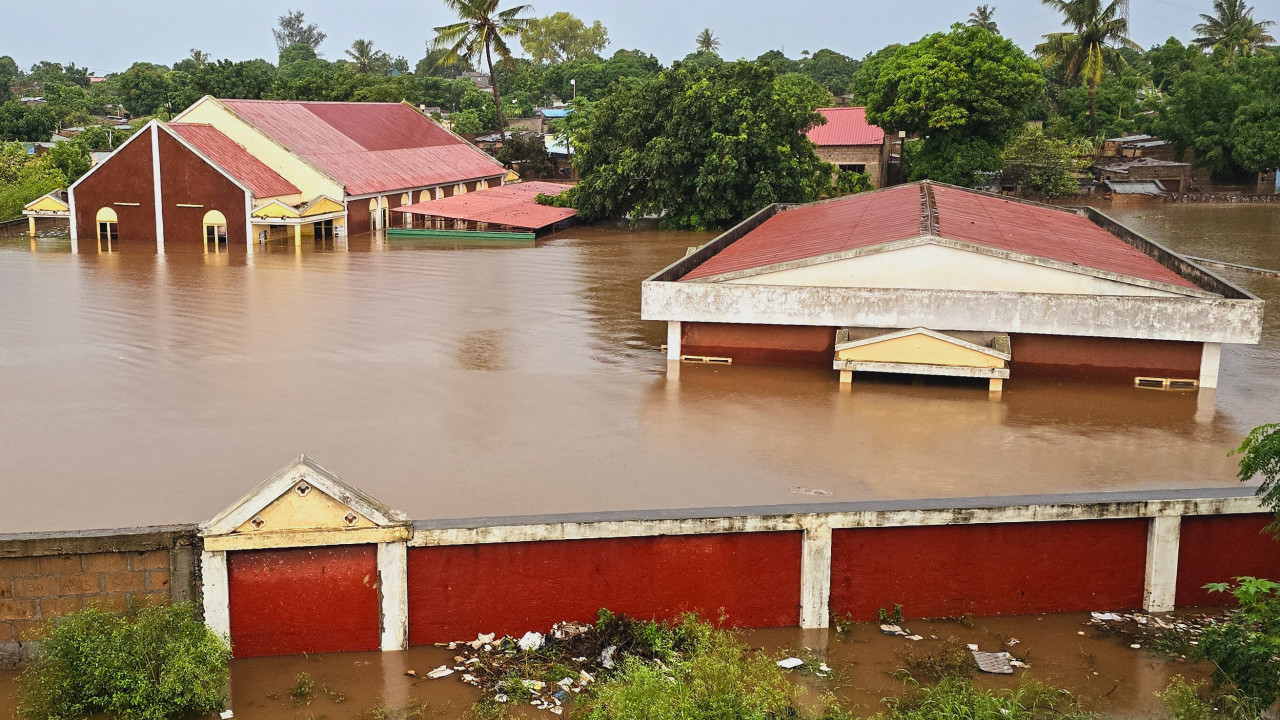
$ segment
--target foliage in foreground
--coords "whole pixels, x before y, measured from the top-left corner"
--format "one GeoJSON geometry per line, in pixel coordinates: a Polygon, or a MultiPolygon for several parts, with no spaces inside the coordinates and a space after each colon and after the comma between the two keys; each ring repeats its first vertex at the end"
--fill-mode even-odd
{"type": "Polygon", "coordinates": [[[230,647],[203,624],[190,603],[168,607],[151,605],[128,617],[116,617],[94,607],[60,619],[43,644],[38,658],[24,671],[19,680],[21,694],[20,717],[30,720],[68,720],[102,712],[126,720],[159,720],[221,711],[225,705],[230,647]]]}
{"type": "Polygon", "coordinates": [[[1213,689],[1206,683],[1188,683],[1180,676],[1175,676],[1170,682],[1165,691],[1157,694],[1164,702],[1173,720],[1257,720],[1259,713],[1252,703],[1242,700],[1239,696],[1213,689]]]}
{"type": "Polygon", "coordinates": [[[1256,493],[1264,505],[1277,515],[1277,524],[1272,525],[1272,531],[1280,530],[1280,422],[1258,426],[1251,431],[1239,447],[1231,453],[1241,456],[1238,478],[1243,482],[1251,481],[1255,477],[1261,477],[1261,483],[1256,493]]]}
{"type": "Polygon", "coordinates": [[[1081,710],[1077,699],[1068,692],[1035,682],[1027,682],[1015,690],[982,690],[966,678],[945,678],[932,687],[915,688],[901,698],[887,701],[890,707],[889,712],[879,717],[883,720],[1036,720],[1053,718],[1059,720],[1091,720],[1098,716],[1081,710]]]}
{"type": "Polygon", "coordinates": [[[1214,687],[1232,692],[1259,709],[1269,707],[1280,698],[1280,583],[1252,577],[1239,577],[1234,584],[1216,583],[1206,586],[1210,591],[1231,593],[1237,601],[1237,608],[1229,611],[1224,621],[1206,628],[1199,641],[1198,656],[1211,662],[1215,665],[1214,687]]]}

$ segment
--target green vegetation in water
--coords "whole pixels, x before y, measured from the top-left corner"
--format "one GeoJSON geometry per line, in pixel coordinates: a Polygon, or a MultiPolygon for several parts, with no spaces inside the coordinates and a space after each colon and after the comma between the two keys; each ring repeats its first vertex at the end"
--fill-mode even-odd
{"type": "Polygon", "coordinates": [[[1228,593],[1234,596],[1238,607],[1228,612],[1223,622],[1205,628],[1199,641],[1197,659],[1209,660],[1215,667],[1214,686],[1239,695],[1244,701],[1253,703],[1258,710],[1270,707],[1280,698],[1280,583],[1252,577],[1239,577],[1234,584],[1217,583],[1206,586],[1210,591],[1228,593]]]}
{"type": "Polygon", "coordinates": [[[1157,694],[1164,702],[1172,720],[1256,720],[1260,714],[1254,704],[1220,688],[1216,689],[1209,683],[1188,683],[1180,676],[1175,676],[1164,691],[1157,694]]]}
{"type": "Polygon", "coordinates": [[[190,603],[168,607],[152,606],[120,618],[93,607],[58,620],[49,630],[38,657],[19,677],[21,700],[19,716],[27,720],[69,720],[100,712],[125,720],[161,720],[217,712],[225,708],[230,648],[204,625],[190,603]]]}
{"type": "Polygon", "coordinates": [[[975,673],[976,665],[972,654],[965,644],[954,638],[947,638],[946,640],[923,647],[918,644],[910,645],[898,655],[905,671],[910,677],[930,682],[935,682],[950,678],[955,679],[971,678],[975,673]]]}
{"type": "Polygon", "coordinates": [[[877,717],[881,720],[1038,720],[1094,720],[1097,716],[1082,710],[1077,699],[1066,691],[1035,682],[1027,682],[1013,690],[982,690],[967,679],[951,677],[943,679],[932,687],[910,686],[908,692],[901,698],[885,700],[890,710],[877,717]]]}
{"type": "Polygon", "coordinates": [[[297,675],[295,686],[289,692],[289,696],[295,700],[300,702],[311,698],[314,693],[314,682],[308,673],[303,672],[297,675]]]}
{"type": "Polygon", "coordinates": [[[411,699],[402,705],[393,707],[383,704],[379,704],[359,715],[359,720],[422,720],[429,716],[429,707],[419,699],[411,699]]]}
{"type": "Polygon", "coordinates": [[[892,611],[890,611],[885,608],[878,608],[877,613],[878,619],[881,624],[893,624],[898,625],[905,621],[902,613],[903,607],[899,604],[894,604],[892,611]]]}

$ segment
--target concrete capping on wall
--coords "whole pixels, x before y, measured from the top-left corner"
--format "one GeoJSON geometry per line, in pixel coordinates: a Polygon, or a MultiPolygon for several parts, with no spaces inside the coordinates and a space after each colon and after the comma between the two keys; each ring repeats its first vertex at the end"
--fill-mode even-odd
{"type": "Polygon", "coordinates": [[[436,520],[415,522],[410,547],[517,542],[748,532],[805,531],[816,524],[831,529],[1142,518],[1227,514],[1248,514],[1265,512],[1253,494],[1242,495],[1238,487],[1181,490],[1141,491],[1047,495],[796,504],[749,507],[706,508],[436,520]]]}
{"type": "Polygon", "coordinates": [[[1263,303],[1257,299],[1103,296],[981,291],[861,288],[836,288],[676,282],[650,279],[642,284],[642,320],[842,327],[908,328],[922,326],[949,330],[980,331],[1184,341],[1256,344],[1261,338],[1263,303]]]}
{"type": "Polygon", "coordinates": [[[1167,267],[1198,286],[1221,295],[1225,298],[1248,300],[1259,300],[1256,296],[1158,243],[1130,229],[1107,215],[1092,207],[1078,208],[1086,218],[1167,267]]]}

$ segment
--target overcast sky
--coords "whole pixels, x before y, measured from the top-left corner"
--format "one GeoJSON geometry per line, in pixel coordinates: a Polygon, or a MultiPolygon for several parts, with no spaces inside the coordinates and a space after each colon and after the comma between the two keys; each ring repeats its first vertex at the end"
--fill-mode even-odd
{"type": "MultiPolygon", "coordinates": [[[[271,31],[277,17],[292,8],[300,8],[329,35],[320,52],[334,60],[357,38],[372,39],[376,48],[407,57],[411,65],[421,58],[433,28],[451,21],[439,0],[217,0],[197,3],[190,0],[123,0],[115,4],[92,0],[67,0],[54,4],[3,0],[0,18],[13,30],[4,34],[0,55],[9,54],[25,69],[39,60],[72,61],[99,74],[124,70],[136,59],[170,65],[196,47],[218,58],[245,59],[261,57],[274,62],[276,53],[271,31]]],[[[588,21],[599,19],[608,27],[611,43],[606,53],[623,48],[642,48],[669,63],[693,50],[695,34],[709,26],[722,41],[721,56],[753,58],[769,49],[782,49],[791,57],[826,46],[857,58],[892,42],[910,42],[965,18],[977,3],[972,0],[613,0],[543,0],[532,3],[536,16],[566,10],[588,21]]],[[[1131,36],[1144,47],[1159,43],[1172,35],[1188,41],[1199,12],[1208,12],[1211,0],[1131,0],[1131,36]]],[[[1029,50],[1043,34],[1059,29],[1058,17],[1038,0],[989,0],[1002,33],[1029,50]]],[[[1280,20],[1280,0],[1255,0],[1255,17],[1280,20]]]]}

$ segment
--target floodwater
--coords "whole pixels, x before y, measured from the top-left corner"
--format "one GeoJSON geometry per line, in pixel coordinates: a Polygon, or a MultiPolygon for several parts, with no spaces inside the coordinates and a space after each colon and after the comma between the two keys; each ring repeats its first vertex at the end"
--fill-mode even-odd
{"type": "MultiPolygon", "coordinates": [[[[1113,719],[1168,718],[1156,693],[1165,689],[1174,674],[1195,682],[1209,678],[1207,665],[1184,663],[1129,648],[1127,639],[1097,636],[1087,624],[1088,614],[981,618],[969,624],[955,621],[910,621],[906,627],[927,639],[915,642],[882,634],[875,625],[857,625],[843,638],[834,632],[787,629],[745,631],[742,636],[749,645],[777,657],[796,656],[829,664],[835,671],[829,679],[793,674],[792,678],[803,686],[802,700],[816,705],[829,692],[855,717],[869,717],[885,709],[882,698],[899,696],[905,688],[894,672],[904,667],[905,652],[927,653],[951,638],[993,653],[1005,648],[1031,666],[1010,676],[980,675],[975,680],[984,688],[1016,688],[1022,681],[1035,680],[1072,691],[1086,708],[1113,719]]],[[[353,653],[232,660],[231,706],[237,720],[286,720],[374,718],[373,708],[400,708],[415,700],[428,707],[427,718],[465,718],[480,691],[459,681],[457,674],[438,680],[408,677],[406,671],[413,670],[420,676],[433,668],[452,663],[453,652],[428,645],[400,653],[353,653]],[[312,679],[313,691],[309,698],[295,699],[290,694],[302,672],[312,679]]],[[[0,671],[0,709],[16,690],[16,673],[0,671]]],[[[510,717],[546,720],[556,716],[524,706],[510,717]]],[[[10,719],[0,711],[0,720],[10,719]]]]}
{"type": "MultiPolygon", "coordinates": [[[[1000,401],[988,401],[985,385],[863,381],[841,394],[833,371],[684,365],[677,379],[665,376],[664,325],[639,320],[640,281],[711,235],[581,226],[530,247],[413,246],[363,236],[325,247],[278,245],[254,252],[151,254],[127,247],[117,254],[71,256],[67,238],[0,237],[0,493],[0,534],[205,521],[302,452],[415,519],[798,503],[818,500],[843,501],[1221,486],[1235,483],[1231,450],[1251,427],[1280,417],[1280,281],[1226,270],[1221,274],[1267,299],[1265,338],[1259,347],[1225,346],[1219,390],[1194,393],[1012,379],[1000,401]]],[[[1117,215],[1175,249],[1251,265],[1280,268],[1280,206],[1158,206],[1117,215]]]]}

